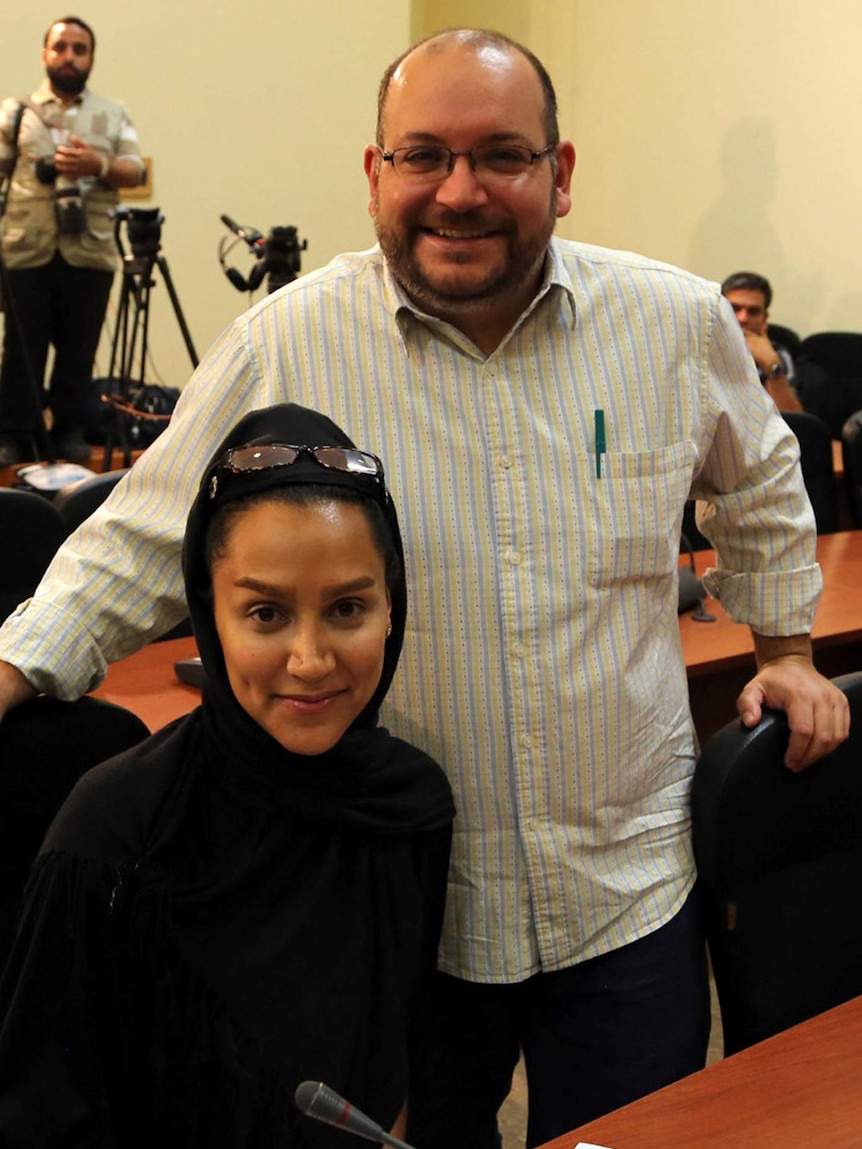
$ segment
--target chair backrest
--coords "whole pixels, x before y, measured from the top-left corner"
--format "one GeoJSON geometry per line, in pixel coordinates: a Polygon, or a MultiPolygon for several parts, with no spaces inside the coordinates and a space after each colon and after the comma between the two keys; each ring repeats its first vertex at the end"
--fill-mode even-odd
{"type": "Polygon", "coordinates": [[[804,410],[820,417],[828,426],[833,438],[839,439],[844,422],[854,411],[862,409],[862,333],[850,332],[824,332],[805,337],[799,346],[796,364],[796,384],[804,410]]]}
{"type": "Polygon", "coordinates": [[[778,344],[786,349],[794,360],[796,359],[801,339],[797,332],[791,328],[770,322],[768,324],[768,335],[771,341],[778,344]]]}
{"type": "Polygon", "coordinates": [[[32,594],[67,533],[57,510],[48,499],[40,495],[12,488],[0,488],[0,536],[4,552],[0,560],[0,621],[6,618],[17,605],[32,594]]]}
{"type": "Polygon", "coordinates": [[[68,533],[72,532],[96,510],[108,496],[120,480],[127,472],[128,468],[106,472],[80,480],[60,490],[54,498],[53,504],[64,523],[68,533]]]}
{"type": "Polygon", "coordinates": [[[862,528],[862,409],[851,415],[842,428],[842,451],[845,482],[850,506],[856,528],[862,528]]]}
{"type": "Polygon", "coordinates": [[[0,724],[0,918],[0,967],[11,942],[19,903],[30,866],[55,815],[80,776],[91,767],[145,739],[150,731],[133,712],[98,699],[85,697],[74,703],[41,696],[11,711],[0,724]]]}
{"type": "Polygon", "coordinates": [[[832,437],[829,429],[821,419],[807,412],[781,412],[799,442],[802,476],[814,511],[818,534],[835,533],[839,528],[838,504],[832,447],[832,437]]]}
{"type": "Polygon", "coordinates": [[[738,1051],[862,992],[862,728],[862,671],[832,680],[845,692],[851,707],[851,737],[834,752],[798,774],[782,765],[789,734],[785,715],[770,711],[753,731],[738,722],[727,725],[707,741],[696,765],[692,797],[694,849],[704,899],[707,930],[723,1023],[726,1054],[738,1051]]]}
{"type": "Polygon", "coordinates": [[[698,529],[696,521],[696,500],[687,500],[683,512],[682,533],[693,551],[708,550],[713,549],[712,543],[698,529]]]}

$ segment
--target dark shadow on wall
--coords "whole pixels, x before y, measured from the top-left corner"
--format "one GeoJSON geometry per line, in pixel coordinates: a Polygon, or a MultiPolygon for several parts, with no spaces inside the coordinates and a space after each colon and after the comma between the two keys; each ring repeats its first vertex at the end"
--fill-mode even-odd
{"type": "MultiPolygon", "coordinates": [[[[747,117],[736,122],[723,137],[719,150],[719,164],[722,182],[716,198],[706,209],[693,229],[687,266],[696,273],[719,281],[735,270],[755,270],[767,276],[777,290],[771,313],[776,322],[782,322],[782,316],[816,316],[821,306],[823,287],[821,276],[799,277],[793,265],[793,236],[782,236],[773,223],[772,207],[782,174],[779,165],[774,124],[764,117],[747,117]]],[[[804,335],[815,328],[798,319],[804,335]]]]}

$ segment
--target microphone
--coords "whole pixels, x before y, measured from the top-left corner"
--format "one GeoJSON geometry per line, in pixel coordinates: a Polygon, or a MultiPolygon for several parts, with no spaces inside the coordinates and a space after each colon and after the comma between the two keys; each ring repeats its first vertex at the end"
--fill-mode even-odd
{"type": "Polygon", "coordinates": [[[706,593],[701,582],[696,573],[694,550],[684,531],[681,535],[681,548],[687,551],[690,566],[680,568],[678,572],[678,613],[682,613],[696,607],[691,617],[693,621],[704,622],[714,622],[716,617],[706,612],[704,604],[706,593]]]}
{"type": "Polygon", "coordinates": [[[251,228],[245,228],[238,224],[229,215],[223,214],[220,217],[222,223],[241,239],[245,241],[253,250],[262,248],[265,243],[265,238],[262,233],[255,229],[251,228]]]}
{"type": "Polygon", "coordinates": [[[294,1100],[298,1108],[306,1115],[372,1141],[384,1143],[397,1149],[413,1149],[409,1145],[388,1133],[380,1126],[358,1110],[328,1086],[320,1082],[304,1081],[296,1088],[294,1100]]]}

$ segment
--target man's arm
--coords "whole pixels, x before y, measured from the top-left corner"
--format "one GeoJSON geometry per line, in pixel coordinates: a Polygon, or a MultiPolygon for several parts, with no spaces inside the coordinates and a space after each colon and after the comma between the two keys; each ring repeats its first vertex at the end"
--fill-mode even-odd
{"type": "Polygon", "coordinates": [[[792,411],[801,412],[803,407],[789,380],[784,362],[766,334],[762,335],[744,330],[746,342],[758,368],[758,372],[768,393],[781,411],[792,411]]]}
{"type": "Polygon", "coordinates": [[[742,691],[737,701],[737,708],[744,724],[751,728],[761,720],[763,706],[786,711],[791,732],[785,763],[790,770],[800,771],[831,751],[847,738],[850,724],[849,707],[845,695],[815,669],[813,664],[810,637],[806,635],[771,637],[752,631],[758,672],[742,691]]]}
{"type": "Polygon", "coordinates": [[[746,726],[758,722],[764,705],[786,711],[792,734],[786,760],[791,769],[802,769],[843,741],[849,728],[845,698],[812,664],[809,635],[822,585],[822,575],[816,563],[816,532],[814,517],[801,477],[798,443],[756,379],[739,325],[730,309],[720,305],[711,344],[703,397],[708,447],[692,489],[693,496],[709,504],[697,523],[716,548],[717,565],[703,576],[706,589],[719,600],[732,619],[752,627],[758,671],[736,703],[746,726]]]}
{"type": "Polygon", "coordinates": [[[86,177],[97,177],[110,186],[117,188],[138,186],[141,181],[141,162],[135,157],[112,156],[104,151],[92,148],[77,137],[72,135],[68,144],[58,146],[55,156],[58,171],[69,179],[76,180],[86,177]]]}
{"type": "Polygon", "coordinates": [[[14,127],[21,104],[19,100],[11,98],[3,101],[0,107],[0,183],[9,173],[13,167],[18,149],[12,145],[12,138],[18,134],[14,127]]]}
{"type": "Polygon", "coordinates": [[[0,661],[0,721],[11,709],[36,696],[38,692],[18,670],[9,663],[0,661]]]}

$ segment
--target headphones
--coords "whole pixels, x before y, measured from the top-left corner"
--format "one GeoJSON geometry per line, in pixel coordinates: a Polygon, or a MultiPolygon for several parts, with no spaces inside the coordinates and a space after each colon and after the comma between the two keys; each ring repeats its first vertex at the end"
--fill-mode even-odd
{"type": "MultiPolygon", "coordinates": [[[[227,278],[238,291],[252,293],[260,287],[266,274],[266,265],[262,241],[256,261],[249,273],[247,279],[235,266],[229,266],[226,261],[226,254],[239,242],[236,238],[231,242],[229,237],[223,237],[219,243],[218,256],[220,264],[227,278]]],[[[257,252],[258,245],[254,247],[257,252]]]]}

